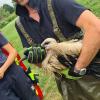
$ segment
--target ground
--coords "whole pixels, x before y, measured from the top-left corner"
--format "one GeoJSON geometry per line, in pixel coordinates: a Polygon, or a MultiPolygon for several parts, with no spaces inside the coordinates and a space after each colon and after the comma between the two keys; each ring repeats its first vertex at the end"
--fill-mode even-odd
{"type": "MultiPolygon", "coordinates": [[[[42,70],[38,68],[32,67],[32,68],[36,69],[34,70],[40,74],[39,76],[40,82],[41,83],[39,83],[43,90],[44,96],[44,100],[62,100],[62,99],[58,91],[56,84],[54,80],[54,78],[53,78],[49,75],[44,75],[43,71],[42,70]]],[[[2,29],[2,31],[8,40],[10,41],[20,54],[22,56],[23,49],[21,43],[21,42],[16,31],[14,25],[15,27],[14,23],[15,25],[15,20],[14,20],[11,22],[6,26],[2,29]]],[[[93,11],[93,13],[95,13],[99,18],[100,16],[100,0],[76,0],[83,5],[84,5],[93,11]]],[[[31,65],[26,64],[29,66],[31,65]]]]}

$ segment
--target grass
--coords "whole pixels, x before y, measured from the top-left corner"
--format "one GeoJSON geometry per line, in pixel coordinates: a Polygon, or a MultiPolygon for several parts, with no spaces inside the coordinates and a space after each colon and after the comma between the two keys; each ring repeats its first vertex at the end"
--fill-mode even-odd
{"type": "Polygon", "coordinates": [[[75,0],[86,7],[92,11],[96,16],[100,17],[100,0],[75,0]]]}
{"type": "MultiPolygon", "coordinates": [[[[39,83],[43,90],[44,96],[44,100],[62,100],[62,99],[59,93],[54,79],[50,76],[44,75],[42,70],[38,68],[35,68],[35,71],[39,73],[40,75],[39,77],[40,83],[39,83]]],[[[15,19],[2,29],[2,31],[7,39],[10,41],[20,54],[21,55],[22,55],[23,49],[22,50],[22,45],[19,37],[15,29],[15,25],[14,24],[16,19],[15,19]]],[[[99,18],[100,16],[100,0],[76,0],[83,5],[84,5],[88,8],[92,10],[94,14],[95,13],[99,18]]]]}
{"type": "Polygon", "coordinates": [[[22,50],[22,45],[19,37],[16,31],[15,26],[15,20],[17,19],[14,20],[7,25],[1,30],[4,34],[5,36],[17,50],[21,55],[20,51],[21,53],[22,50]]]}

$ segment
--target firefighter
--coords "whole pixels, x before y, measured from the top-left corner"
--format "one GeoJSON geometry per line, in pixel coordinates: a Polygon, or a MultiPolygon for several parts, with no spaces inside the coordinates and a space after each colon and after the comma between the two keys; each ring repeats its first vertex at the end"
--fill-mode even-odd
{"type": "Polygon", "coordinates": [[[39,100],[35,92],[33,85],[30,80],[26,75],[21,67],[17,66],[14,61],[17,54],[16,50],[12,47],[4,36],[0,33],[0,98],[3,100],[39,100]],[[8,57],[3,53],[2,49],[4,49],[9,53],[8,57]]]}
{"type": "Polygon", "coordinates": [[[100,28],[97,26],[100,26],[100,19],[99,19],[88,9],[77,3],[73,0],[13,0],[16,1],[16,13],[19,17],[19,18],[16,22],[16,28],[23,44],[23,47],[29,47],[33,42],[39,44],[40,44],[47,38],[54,38],[59,41],[64,41],[75,38],[80,38],[84,35],[83,40],[83,46],[79,57],[77,62],[74,66],[73,73],[76,74],[84,73],[83,78],[76,81],[60,77],[59,75],[57,79],[56,79],[59,90],[65,100],[90,100],[99,100],[100,98],[99,91],[100,93],[99,83],[100,85],[100,80],[92,76],[84,77],[87,67],[89,64],[93,59],[98,52],[100,48],[100,28]],[[54,27],[54,22],[56,22],[56,27],[54,27]],[[84,34],[81,31],[82,30],[84,34]]]}

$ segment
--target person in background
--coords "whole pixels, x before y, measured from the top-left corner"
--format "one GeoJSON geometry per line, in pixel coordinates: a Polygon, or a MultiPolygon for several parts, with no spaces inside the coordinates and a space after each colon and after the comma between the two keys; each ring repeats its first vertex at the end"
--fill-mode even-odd
{"type": "Polygon", "coordinates": [[[0,34],[0,98],[3,100],[39,100],[36,94],[33,86],[30,80],[26,75],[21,67],[16,65],[14,61],[16,57],[17,53],[15,49],[11,46],[7,40],[2,34],[1,32],[0,34]],[[4,49],[9,53],[8,57],[3,53],[2,49],[4,49]]]}

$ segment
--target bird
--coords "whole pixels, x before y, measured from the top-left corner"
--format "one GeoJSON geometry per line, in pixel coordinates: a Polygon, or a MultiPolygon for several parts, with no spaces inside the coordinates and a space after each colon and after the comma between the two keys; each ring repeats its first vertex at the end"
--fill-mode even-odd
{"type": "MultiPolygon", "coordinates": [[[[46,74],[47,73],[53,73],[55,72],[61,74],[59,73],[70,66],[66,66],[60,62],[58,58],[59,56],[63,56],[69,63],[74,63],[70,61],[69,56],[74,57],[72,58],[77,57],[76,59],[78,58],[81,52],[82,48],[83,40],[73,39],[68,41],[60,42],[57,41],[53,38],[48,38],[44,40],[41,45],[42,46],[45,48],[46,52],[46,56],[44,60],[42,62],[42,67],[46,74]]],[[[97,60],[93,60],[93,62],[91,64],[92,68],[91,66],[91,70],[92,70],[94,71],[96,67],[97,69],[95,72],[99,72],[97,71],[98,69],[97,66],[93,66],[95,65],[99,65],[100,67],[100,59],[95,59],[97,60]]]]}

